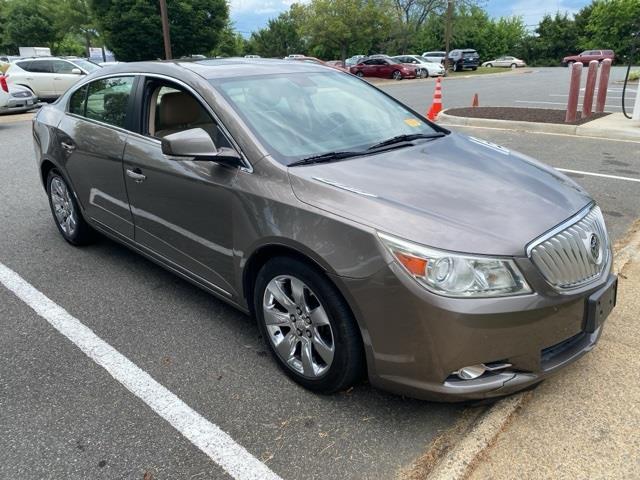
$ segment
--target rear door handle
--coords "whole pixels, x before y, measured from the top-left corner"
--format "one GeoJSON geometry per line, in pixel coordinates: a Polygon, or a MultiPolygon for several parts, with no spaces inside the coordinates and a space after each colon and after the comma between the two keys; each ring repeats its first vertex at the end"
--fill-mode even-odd
{"type": "Polygon", "coordinates": [[[146,177],[141,171],[139,168],[135,168],[134,170],[128,169],[126,171],[127,176],[134,180],[136,183],[140,183],[144,181],[146,177]]]}
{"type": "Polygon", "coordinates": [[[70,153],[74,151],[76,148],[74,144],[70,142],[65,142],[64,141],[60,142],[60,144],[63,149],[70,153]]]}

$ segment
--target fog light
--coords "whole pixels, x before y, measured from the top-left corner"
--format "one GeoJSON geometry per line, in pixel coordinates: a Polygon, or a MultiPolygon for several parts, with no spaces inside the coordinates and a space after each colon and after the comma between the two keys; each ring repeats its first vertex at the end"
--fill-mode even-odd
{"type": "Polygon", "coordinates": [[[475,365],[462,368],[453,373],[463,380],[470,380],[475,379],[479,377],[485,373],[486,369],[484,364],[475,365]]]}
{"type": "Polygon", "coordinates": [[[452,373],[462,380],[472,380],[478,378],[487,372],[492,372],[504,369],[513,366],[509,363],[499,362],[487,364],[479,364],[471,366],[464,367],[452,373]]]}

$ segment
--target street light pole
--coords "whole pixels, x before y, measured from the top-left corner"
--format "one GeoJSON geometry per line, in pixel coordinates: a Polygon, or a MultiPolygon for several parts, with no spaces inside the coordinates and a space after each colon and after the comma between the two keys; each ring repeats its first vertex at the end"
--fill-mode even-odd
{"type": "Polygon", "coordinates": [[[160,6],[160,11],[162,23],[163,38],[164,42],[165,58],[168,60],[172,59],[171,43],[170,38],[169,24],[168,20],[166,0],[159,0],[160,6]]]}
{"type": "Polygon", "coordinates": [[[449,70],[449,61],[450,43],[452,31],[452,24],[453,4],[453,0],[448,0],[447,3],[446,19],[445,30],[445,61],[444,59],[445,67],[445,74],[447,74],[449,70]]]}

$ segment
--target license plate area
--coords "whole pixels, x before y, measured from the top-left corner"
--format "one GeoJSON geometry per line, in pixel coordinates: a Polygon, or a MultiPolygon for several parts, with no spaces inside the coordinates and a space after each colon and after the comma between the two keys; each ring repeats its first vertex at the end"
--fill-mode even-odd
{"type": "Polygon", "coordinates": [[[615,307],[617,299],[617,277],[612,277],[604,287],[590,295],[586,300],[585,313],[584,331],[588,333],[593,333],[604,321],[615,307]]]}

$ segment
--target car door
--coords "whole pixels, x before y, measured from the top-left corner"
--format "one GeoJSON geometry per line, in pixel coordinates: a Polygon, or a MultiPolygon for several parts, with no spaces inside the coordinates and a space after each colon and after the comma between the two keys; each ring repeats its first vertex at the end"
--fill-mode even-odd
{"type": "Polygon", "coordinates": [[[56,95],[53,79],[52,62],[49,60],[28,60],[15,63],[25,72],[21,72],[14,81],[19,84],[27,86],[39,97],[44,98],[54,98],[56,95]]]}
{"type": "Polygon", "coordinates": [[[135,76],[122,76],[96,80],[76,90],[71,96],[66,114],[58,127],[58,140],[64,161],[64,166],[82,207],[88,216],[110,232],[128,239],[133,239],[133,221],[126,194],[123,176],[122,159],[131,119],[132,92],[135,81],[135,76]]]}
{"type": "Polygon", "coordinates": [[[70,62],[63,60],[52,60],[52,66],[54,75],[53,78],[55,92],[58,96],[62,94],[81,79],[83,75],[82,73],[73,73],[74,69],[77,72],[82,72],[79,68],[70,62]]]}
{"type": "Polygon", "coordinates": [[[135,224],[135,241],[170,263],[195,275],[224,293],[234,294],[233,279],[233,186],[238,169],[215,162],[168,156],[162,153],[161,138],[169,134],[193,128],[202,128],[210,134],[218,147],[231,145],[201,101],[183,87],[164,80],[148,78],[136,104],[142,113],[141,135],[132,135],[127,140],[124,155],[125,183],[135,224]]]}

